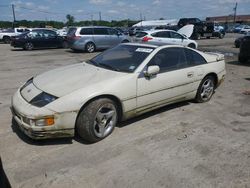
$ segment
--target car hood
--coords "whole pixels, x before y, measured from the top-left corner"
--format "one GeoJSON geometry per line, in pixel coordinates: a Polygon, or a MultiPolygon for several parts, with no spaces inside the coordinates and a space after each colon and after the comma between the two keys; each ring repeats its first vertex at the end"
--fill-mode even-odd
{"type": "Polygon", "coordinates": [[[88,64],[84,62],[85,63],[81,63],[67,66],[46,72],[40,75],[36,76],[33,80],[34,85],[39,89],[45,92],[53,95],[59,97],[66,95],[74,91],[92,84],[98,83],[121,76],[126,73],[117,72],[105,69],[88,64]]]}
{"type": "Polygon", "coordinates": [[[184,35],[189,38],[190,38],[192,34],[194,29],[194,25],[190,24],[188,25],[187,25],[181,28],[177,31],[178,33],[184,35]]]}

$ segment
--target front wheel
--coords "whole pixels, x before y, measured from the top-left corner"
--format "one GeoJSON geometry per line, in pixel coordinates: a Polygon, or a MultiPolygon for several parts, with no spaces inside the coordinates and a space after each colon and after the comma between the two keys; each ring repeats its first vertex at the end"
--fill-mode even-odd
{"type": "Polygon", "coordinates": [[[94,52],[95,50],[95,44],[91,42],[88,42],[85,47],[85,50],[90,53],[94,52]]]}
{"type": "Polygon", "coordinates": [[[201,81],[203,82],[201,82],[196,95],[196,101],[201,103],[206,102],[210,100],[214,92],[215,88],[215,80],[213,76],[207,76],[201,81]]]}
{"type": "Polygon", "coordinates": [[[117,107],[115,103],[111,100],[107,98],[102,98],[91,102],[81,111],[78,117],[76,125],[76,130],[79,136],[85,140],[91,143],[94,143],[99,141],[103,139],[112,133],[117,123],[118,119],[117,107]]]}
{"type": "Polygon", "coordinates": [[[187,46],[194,49],[196,49],[196,48],[195,44],[191,43],[187,46]]]}
{"type": "Polygon", "coordinates": [[[34,49],[34,45],[30,42],[26,42],[28,43],[25,43],[24,48],[26,50],[33,50],[34,49]]]}

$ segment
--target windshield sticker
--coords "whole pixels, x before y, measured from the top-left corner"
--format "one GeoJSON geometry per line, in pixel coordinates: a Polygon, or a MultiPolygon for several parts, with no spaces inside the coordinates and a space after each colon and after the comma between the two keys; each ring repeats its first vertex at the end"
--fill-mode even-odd
{"type": "Polygon", "coordinates": [[[150,53],[154,50],[153,49],[145,48],[138,48],[137,47],[136,52],[141,52],[150,53]]]}

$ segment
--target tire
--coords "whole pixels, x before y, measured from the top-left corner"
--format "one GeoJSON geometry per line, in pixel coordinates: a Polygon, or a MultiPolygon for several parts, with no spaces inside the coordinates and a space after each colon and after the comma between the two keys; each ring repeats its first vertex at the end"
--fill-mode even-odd
{"type": "Polygon", "coordinates": [[[221,33],[219,33],[219,38],[222,39],[224,38],[224,35],[221,33]]]}
{"type": "Polygon", "coordinates": [[[195,49],[196,49],[196,48],[195,44],[191,43],[187,45],[189,46],[188,47],[195,49]]]}
{"type": "Polygon", "coordinates": [[[93,53],[94,52],[96,48],[94,43],[92,42],[88,42],[85,47],[85,50],[89,53],[93,53]]]}
{"type": "Polygon", "coordinates": [[[111,100],[107,98],[101,98],[91,102],[79,113],[76,124],[76,131],[81,138],[91,143],[94,143],[99,141],[105,138],[110,135],[113,131],[117,123],[118,119],[118,109],[116,104],[111,100]]]}
{"type": "Polygon", "coordinates": [[[247,58],[243,56],[239,56],[238,59],[240,63],[245,63],[249,60],[247,58]]]}
{"type": "Polygon", "coordinates": [[[200,103],[202,103],[206,102],[210,100],[214,92],[215,88],[215,78],[212,76],[206,76],[202,81],[200,84],[198,89],[197,92],[195,100],[200,103]]]}
{"type": "Polygon", "coordinates": [[[25,43],[24,48],[25,50],[29,50],[29,51],[34,49],[34,45],[30,42],[26,42],[28,43],[25,43]]]}
{"type": "Polygon", "coordinates": [[[5,36],[3,37],[3,41],[5,44],[9,44],[11,42],[11,38],[9,36],[5,36]]]}

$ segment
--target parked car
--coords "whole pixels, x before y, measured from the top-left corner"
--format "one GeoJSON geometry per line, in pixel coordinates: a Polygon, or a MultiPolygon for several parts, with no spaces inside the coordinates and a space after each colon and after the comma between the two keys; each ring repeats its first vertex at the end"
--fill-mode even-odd
{"type": "Polygon", "coordinates": [[[173,45],[157,46],[145,44],[127,43],[118,45],[111,49],[107,50],[93,58],[85,62],[55,69],[29,79],[26,83],[19,88],[12,98],[11,107],[14,119],[25,134],[34,139],[42,139],[60,137],[73,137],[76,131],[81,138],[90,142],[96,142],[101,140],[111,134],[118,122],[141,114],[168,104],[175,103],[181,101],[194,99],[199,102],[206,102],[210,100],[215,90],[225,78],[225,66],[224,55],[215,53],[205,53],[189,48],[173,45]]]}
{"type": "Polygon", "coordinates": [[[240,33],[245,34],[248,32],[250,32],[250,26],[248,25],[244,25],[240,31],[240,33]]]}
{"type": "Polygon", "coordinates": [[[236,25],[233,30],[234,33],[240,33],[241,29],[246,25],[236,25]]]}
{"type": "Polygon", "coordinates": [[[29,31],[32,29],[24,28],[15,28],[13,29],[6,29],[1,31],[0,34],[0,40],[7,44],[11,42],[11,38],[12,36],[16,36],[29,31]]]}
{"type": "Polygon", "coordinates": [[[202,37],[210,38],[211,37],[215,37],[222,38],[225,36],[225,32],[224,27],[223,27],[216,22],[209,22],[201,21],[200,19],[196,18],[181,18],[178,23],[178,28],[180,28],[186,25],[190,24],[194,25],[194,30],[191,36],[189,37],[192,39],[198,40],[199,39],[202,37]]]}
{"type": "Polygon", "coordinates": [[[64,47],[64,41],[63,37],[59,36],[55,31],[48,29],[34,29],[31,31],[27,32],[20,35],[11,37],[11,46],[13,46],[15,48],[22,48],[25,50],[32,50],[35,48],[49,48],[53,47],[56,48],[60,48],[64,47]]]}
{"type": "Polygon", "coordinates": [[[241,41],[239,56],[238,55],[239,62],[244,63],[245,63],[250,60],[250,35],[246,35],[246,37],[245,35],[241,41]]]}
{"type": "Polygon", "coordinates": [[[69,47],[73,50],[84,50],[90,53],[91,53],[98,49],[107,49],[120,43],[124,43],[130,41],[129,37],[121,33],[115,29],[108,27],[94,26],[91,26],[87,27],[70,27],[67,35],[67,39],[69,47]]]}
{"type": "Polygon", "coordinates": [[[131,27],[128,32],[129,32],[129,36],[133,36],[136,35],[137,32],[140,32],[144,30],[142,27],[131,27]]]}
{"type": "Polygon", "coordinates": [[[185,46],[196,49],[198,46],[197,42],[188,38],[188,37],[177,32],[172,30],[151,30],[153,31],[148,31],[138,32],[136,35],[134,40],[137,42],[145,42],[151,44],[158,44],[156,45],[165,44],[173,44],[185,46]]]}

